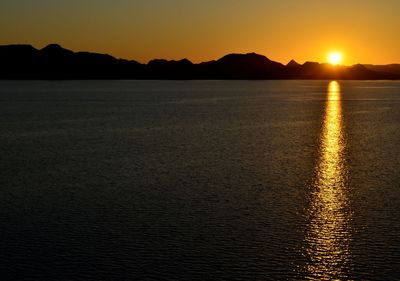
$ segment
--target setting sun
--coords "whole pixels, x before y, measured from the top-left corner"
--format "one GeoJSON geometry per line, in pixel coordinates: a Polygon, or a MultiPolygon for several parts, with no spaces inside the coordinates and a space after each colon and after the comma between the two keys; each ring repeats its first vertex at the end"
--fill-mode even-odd
{"type": "Polygon", "coordinates": [[[342,54],[339,52],[333,52],[328,55],[328,62],[333,65],[337,65],[341,63],[342,61],[342,54]]]}

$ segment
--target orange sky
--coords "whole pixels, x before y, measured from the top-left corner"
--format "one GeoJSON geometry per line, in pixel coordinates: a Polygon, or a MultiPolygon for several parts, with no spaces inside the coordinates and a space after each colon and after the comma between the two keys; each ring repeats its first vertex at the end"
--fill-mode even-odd
{"type": "Polygon", "coordinates": [[[50,43],[58,43],[69,49],[108,53],[118,57],[134,59],[144,63],[153,58],[180,59],[185,57],[195,62],[211,60],[233,52],[241,53],[252,52],[263,54],[274,60],[286,63],[293,58],[299,62],[310,61],[326,62],[329,51],[342,51],[344,56],[344,64],[367,63],[381,64],[400,63],[400,0],[346,0],[327,1],[303,0],[279,1],[257,0],[117,0],[1,0],[0,5],[0,44],[29,43],[40,49],[50,43]]]}

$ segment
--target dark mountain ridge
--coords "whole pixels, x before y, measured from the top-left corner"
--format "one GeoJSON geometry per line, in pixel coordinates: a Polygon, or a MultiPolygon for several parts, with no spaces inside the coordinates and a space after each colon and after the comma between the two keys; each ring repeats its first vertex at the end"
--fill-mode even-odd
{"type": "Polygon", "coordinates": [[[364,64],[364,66],[368,69],[375,71],[382,72],[391,73],[400,74],[400,64],[394,64],[382,65],[378,65],[364,64]]]}
{"type": "Polygon", "coordinates": [[[262,55],[253,53],[243,54],[229,54],[217,60],[195,64],[188,60],[170,61],[162,59],[154,59],[145,65],[133,60],[117,59],[110,55],[86,52],[74,52],[63,48],[57,44],[51,44],[39,50],[29,45],[8,45],[0,46],[0,79],[236,79],[361,79],[400,79],[400,65],[376,66],[372,65],[334,66],[325,63],[309,62],[300,64],[293,60],[286,65],[273,61],[262,55]]]}

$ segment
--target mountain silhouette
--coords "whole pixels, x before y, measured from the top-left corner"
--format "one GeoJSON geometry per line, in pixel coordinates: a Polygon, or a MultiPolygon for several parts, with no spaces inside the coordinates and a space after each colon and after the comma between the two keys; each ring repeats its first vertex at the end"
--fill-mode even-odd
{"type": "Polygon", "coordinates": [[[253,53],[247,54],[230,54],[223,57],[216,61],[209,62],[209,63],[202,65],[202,76],[209,79],[260,79],[283,78],[285,68],[282,64],[269,60],[267,57],[253,53]]]}
{"type": "Polygon", "coordinates": [[[74,52],[64,48],[57,44],[51,44],[41,49],[37,49],[29,45],[6,45],[0,46],[0,79],[361,79],[400,79],[400,64],[384,65],[365,65],[359,64],[351,66],[334,66],[325,63],[311,62],[300,64],[293,60],[286,65],[273,61],[266,57],[255,53],[241,54],[229,54],[217,60],[195,64],[187,59],[176,61],[170,61],[162,59],[154,59],[145,65],[133,60],[118,59],[110,55],[86,52],[74,52]]]}
{"type": "Polygon", "coordinates": [[[302,66],[294,60],[293,59],[285,66],[292,68],[296,68],[302,66]]]}
{"type": "Polygon", "coordinates": [[[400,74],[400,64],[379,65],[377,65],[363,64],[368,69],[375,71],[381,72],[392,73],[400,74]]]}
{"type": "Polygon", "coordinates": [[[0,79],[116,79],[141,78],[143,71],[143,65],[135,61],[130,61],[117,59],[109,55],[85,52],[74,52],[63,48],[59,45],[55,44],[51,44],[40,50],[38,50],[29,45],[14,45],[0,46],[0,58],[1,62],[0,75],[0,79]]]}

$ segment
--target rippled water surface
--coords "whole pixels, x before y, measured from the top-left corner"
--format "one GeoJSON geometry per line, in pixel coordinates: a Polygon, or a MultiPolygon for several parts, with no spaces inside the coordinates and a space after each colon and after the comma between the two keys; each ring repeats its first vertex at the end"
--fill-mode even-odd
{"type": "Polygon", "coordinates": [[[2,280],[400,280],[400,82],[385,81],[60,81],[0,81],[0,274],[2,280]]]}

